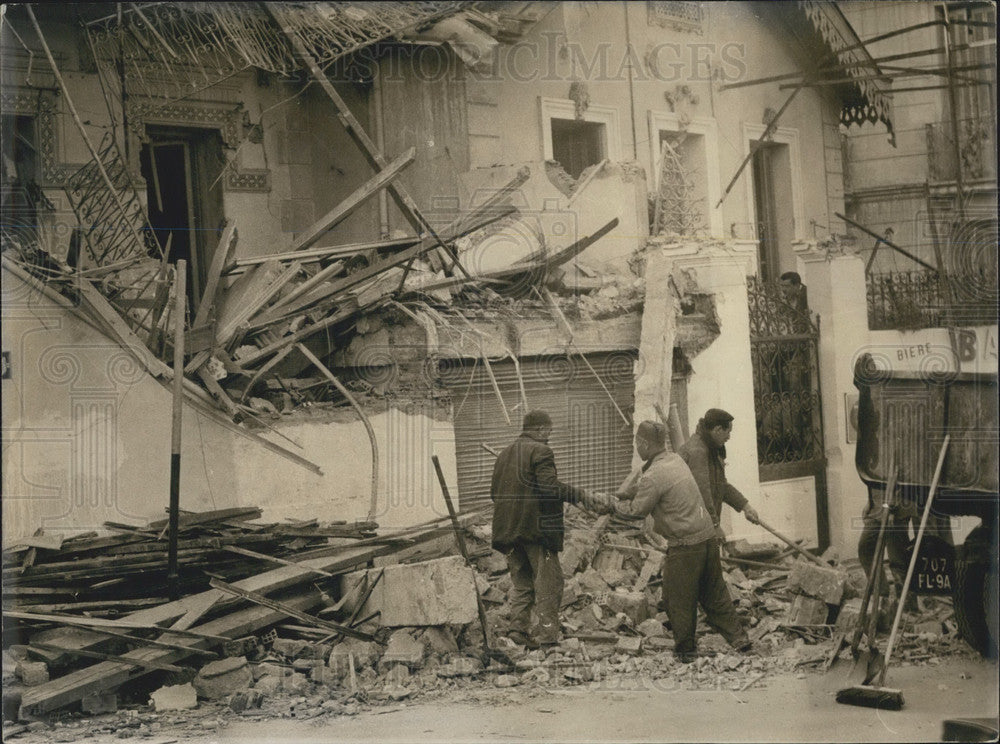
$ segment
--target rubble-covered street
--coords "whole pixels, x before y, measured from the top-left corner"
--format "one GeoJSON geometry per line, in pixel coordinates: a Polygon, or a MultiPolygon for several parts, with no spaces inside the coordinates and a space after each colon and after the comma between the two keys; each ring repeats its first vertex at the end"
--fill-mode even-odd
{"type": "MultiPolygon", "coordinates": [[[[847,647],[833,657],[838,631],[853,631],[864,578],[854,559],[839,563],[832,554],[825,569],[773,544],[731,541],[725,559],[727,583],[755,643],[750,653],[734,653],[716,633],[702,632],[699,658],[687,665],[675,659],[665,613],[658,610],[660,553],[642,531],[604,517],[571,511],[563,560],[567,580],[562,612],[564,638],[557,647],[532,650],[501,636],[510,581],[502,556],[489,548],[489,530],[479,518],[464,529],[476,567],[475,584],[487,609],[490,649],[484,649],[471,575],[446,528],[425,543],[421,561],[393,563],[415,547],[394,547],[386,565],[336,577],[313,576],[324,607],[267,626],[237,640],[188,645],[215,649],[119,685],[96,682],[77,703],[5,725],[5,742],[171,741],[518,740],[523,738],[616,740],[881,741],[936,738],[942,719],[974,714],[993,704],[996,663],[981,658],[957,636],[949,600],[927,596],[906,616],[889,679],[907,698],[907,713],[838,706],[833,697],[857,668],[847,647]],[[324,590],[342,586],[344,601],[334,601],[324,590]],[[357,638],[330,631],[324,622],[354,633],[357,638]],[[771,721],[759,730],[748,728],[752,721],[771,721]]],[[[70,678],[83,659],[73,659],[72,644],[117,625],[116,636],[102,640],[123,643],[131,623],[110,620],[84,632],[65,616],[26,612],[21,641],[4,649],[4,712],[16,719],[17,707],[70,678]]],[[[191,516],[187,530],[250,528],[246,514],[191,516]]],[[[322,532],[350,534],[350,526],[298,527],[284,529],[325,542],[322,532]]],[[[258,536],[282,530],[282,525],[263,525],[258,536]]],[[[137,635],[130,642],[142,646],[150,641],[137,635]]]]}

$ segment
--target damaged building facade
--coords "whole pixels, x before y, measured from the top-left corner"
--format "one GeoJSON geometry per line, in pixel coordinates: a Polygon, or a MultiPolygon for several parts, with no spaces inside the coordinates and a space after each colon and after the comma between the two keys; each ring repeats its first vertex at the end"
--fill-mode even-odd
{"type": "MultiPolygon", "coordinates": [[[[675,412],[684,432],[711,406],[736,415],[728,473],[770,523],[812,545],[854,550],[853,524],[866,498],[853,461],[849,404],[854,356],[873,343],[863,305],[843,287],[864,291],[863,260],[847,241],[829,237],[845,231],[841,128],[893,123],[884,79],[840,10],[830,2],[793,3],[424,3],[382,14],[360,4],[153,6],[110,18],[68,19],[56,9],[36,8],[37,22],[13,7],[4,26],[4,151],[25,190],[23,228],[4,235],[4,544],[41,527],[54,533],[157,517],[167,503],[171,444],[172,262],[186,260],[185,389],[180,473],[181,508],[190,511],[257,505],[268,519],[366,520],[401,528],[445,514],[430,458],[437,454],[464,510],[487,500],[493,454],[517,434],[525,411],[544,407],[557,422],[553,442],[562,479],[587,488],[612,491],[631,468],[633,424],[675,412]],[[808,308],[784,302],[775,282],[787,271],[798,271],[809,291],[808,308]],[[822,65],[847,66],[826,85],[804,84],[822,65]]],[[[750,524],[723,520],[734,537],[764,535],[750,524]]]]}

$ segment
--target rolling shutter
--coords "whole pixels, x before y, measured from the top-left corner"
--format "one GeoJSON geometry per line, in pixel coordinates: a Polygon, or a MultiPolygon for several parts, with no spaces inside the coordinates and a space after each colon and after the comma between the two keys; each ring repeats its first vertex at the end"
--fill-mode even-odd
{"type": "MultiPolygon", "coordinates": [[[[548,444],[553,447],[559,479],[574,486],[603,491],[614,491],[629,472],[632,458],[632,423],[624,420],[594,374],[579,357],[548,356],[520,361],[520,383],[514,362],[508,360],[490,364],[510,420],[505,417],[488,370],[481,360],[457,362],[442,371],[442,379],[452,394],[460,507],[467,509],[488,500],[495,457],[480,445],[486,444],[499,452],[520,434],[522,419],[527,410],[543,409],[552,417],[554,428],[548,444]],[[527,400],[527,409],[522,401],[521,383],[527,400]]],[[[587,360],[601,378],[619,408],[630,418],[633,410],[635,352],[587,354],[587,360]]]]}

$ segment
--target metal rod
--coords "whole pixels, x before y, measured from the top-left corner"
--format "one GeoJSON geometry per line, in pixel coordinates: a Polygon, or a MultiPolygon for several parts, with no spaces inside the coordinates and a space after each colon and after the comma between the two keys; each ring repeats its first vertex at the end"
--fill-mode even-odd
{"type": "Polygon", "coordinates": [[[368,520],[373,521],[377,509],[379,456],[376,436],[370,421],[357,401],[351,393],[327,367],[303,343],[299,342],[294,345],[319,371],[333,383],[338,390],[358,412],[369,436],[372,454],[371,493],[371,497],[368,520]]]}
{"type": "Polygon", "coordinates": [[[476,581],[476,573],[470,559],[466,544],[454,505],[451,499],[448,487],[437,455],[432,455],[432,460],[448,511],[459,550],[468,567],[472,570],[475,596],[476,596],[478,614],[484,641],[484,648],[490,648],[486,614],[476,581]]]}
{"type": "Polygon", "coordinates": [[[173,399],[169,504],[168,567],[167,577],[168,591],[171,600],[179,600],[178,547],[180,492],[181,442],[182,437],[184,361],[184,327],[186,300],[186,260],[181,259],[177,261],[175,272],[175,313],[173,348],[173,399]]]}
{"type": "Polygon", "coordinates": [[[938,273],[938,269],[890,241],[851,219],[839,213],[835,213],[835,216],[841,219],[872,237],[876,238],[877,240],[928,269],[938,273]]]}
{"type": "Polygon", "coordinates": [[[763,145],[768,136],[777,128],[777,123],[784,112],[798,93],[804,87],[804,83],[798,83],[777,113],[773,117],[759,139],[753,141],[750,150],[742,162],[726,187],[715,208],[718,209],[722,204],[743,171],[756,153],[763,145]]]}
{"type": "Polygon", "coordinates": [[[960,223],[965,221],[964,192],[964,185],[962,167],[961,141],[959,128],[958,109],[954,84],[954,74],[955,70],[951,45],[951,25],[947,3],[941,3],[944,23],[944,44],[946,51],[946,67],[948,83],[948,92],[950,115],[952,126],[952,137],[955,161],[955,177],[956,185],[958,218],[960,223]]]}

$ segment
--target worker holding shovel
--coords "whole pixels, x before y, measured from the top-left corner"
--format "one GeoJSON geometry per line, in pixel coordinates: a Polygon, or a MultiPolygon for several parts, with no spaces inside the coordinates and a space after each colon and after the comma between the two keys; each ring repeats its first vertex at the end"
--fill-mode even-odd
{"type": "Polygon", "coordinates": [[[754,524],[759,524],[760,520],[756,511],[739,491],[727,481],[725,474],[726,443],[731,435],[734,416],[723,410],[711,407],[698,423],[695,433],[678,451],[692,472],[721,541],[725,537],[720,528],[721,509],[724,502],[737,511],[742,511],[747,520],[754,524]]]}

